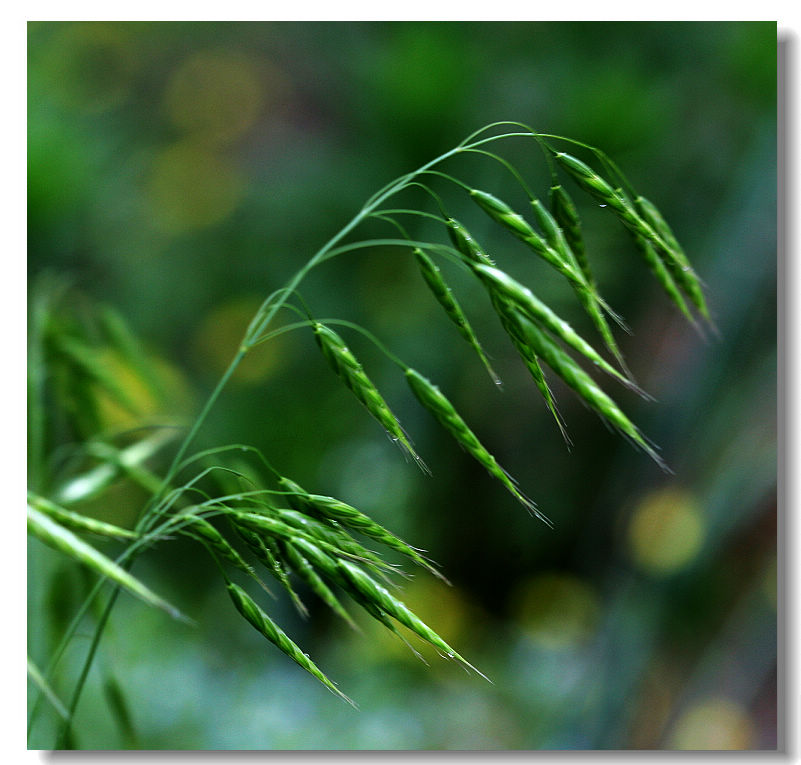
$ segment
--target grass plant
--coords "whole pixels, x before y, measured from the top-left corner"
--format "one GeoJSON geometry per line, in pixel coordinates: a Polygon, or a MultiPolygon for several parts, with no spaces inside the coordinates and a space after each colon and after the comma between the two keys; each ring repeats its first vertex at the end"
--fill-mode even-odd
{"type": "Polygon", "coordinates": [[[137,406],[104,367],[93,338],[99,335],[139,368],[146,385],[158,385],[158,376],[147,365],[119,315],[99,310],[94,335],[75,318],[59,314],[59,289],[47,284],[32,299],[29,370],[30,484],[28,526],[31,535],[83,565],[96,579],[96,585],[69,626],[45,668],[28,661],[36,695],[29,721],[29,734],[46,700],[62,720],[54,749],[73,746],[72,721],[118,593],[123,590],[179,619],[182,613],[129,572],[136,559],[154,545],[169,545],[178,536],[199,544],[215,563],[234,608],[263,637],[342,700],[353,703],[275,622],[259,599],[234,580],[234,576],[268,589],[260,578],[265,570],[304,615],[308,611],[295,586],[298,581],[351,626],[356,626],[348,608],[356,606],[402,638],[402,627],[426,641],[445,657],[473,670],[473,666],[387,588],[400,571],[383,557],[387,550],[444,579],[434,564],[417,549],[343,499],[307,491],[254,448],[238,445],[193,452],[197,437],[233,374],[253,349],[287,332],[311,333],[335,376],[360,402],[411,462],[428,471],[412,440],[343,335],[356,332],[369,339],[398,366],[418,401],[467,453],[535,516],[550,523],[502,466],[438,386],[393,353],[370,330],[339,319],[317,319],[298,291],[307,275],[323,263],[360,249],[396,248],[412,257],[436,302],[496,382],[500,382],[464,309],[436,262],[449,260],[484,287],[490,304],[560,428],[564,428],[546,375],[555,374],[593,411],[666,469],[656,450],[592,374],[598,370],[614,383],[636,390],[607,318],[618,319],[599,293],[577,205],[562,183],[569,182],[612,211],[676,308],[695,323],[710,321],[701,283],[657,207],[635,191],[604,152],[562,137],[538,133],[521,123],[503,122],[485,126],[439,157],[385,185],[279,289],[269,294],[253,317],[228,366],[189,428],[179,435],[171,428],[136,436],[124,447],[96,440],[97,398],[101,393],[128,410],[137,406]],[[467,194],[495,225],[513,235],[560,278],[565,278],[598,334],[602,348],[581,335],[505,267],[500,253],[489,253],[448,210],[446,193],[467,194]],[[531,221],[497,197],[450,174],[468,153],[504,163],[530,195],[531,221]],[[121,528],[81,513],[82,500],[114,502],[106,489],[117,479],[134,481],[148,497],[131,528],[121,528]],[[45,406],[51,400],[68,402],[61,414],[82,438],[89,467],[54,471],[45,406]],[[531,193],[517,169],[498,153],[508,141],[528,142],[535,156],[542,152],[551,175],[547,206],[531,193]],[[65,649],[89,623],[92,633],[78,678],[65,678],[60,670],[65,649]],[[439,210],[394,210],[387,204],[402,192],[423,188],[439,210]],[[414,240],[399,221],[402,213],[437,222],[441,238],[414,240]],[[389,225],[391,236],[369,240],[352,237],[360,226],[370,220],[389,225]],[[146,463],[171,448],[170,462],[162,473],[151,472],[146,463]],[[588,155],[588,164],[559,148],[567,143],[588,155]],[[240,469],[243,458],[253,470],[240,469]]]}

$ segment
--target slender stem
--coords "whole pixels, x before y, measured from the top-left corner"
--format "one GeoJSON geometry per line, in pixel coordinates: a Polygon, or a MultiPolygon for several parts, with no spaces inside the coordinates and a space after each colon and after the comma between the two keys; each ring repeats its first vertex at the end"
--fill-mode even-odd
{"type": "Polygon", "coordinates": [[[103,632],[120,591],[120,587],[116,586],[113,590],[99,620],[93,636],[91,644],[75,687],[68,711],[68,716],[63,725],[55,748],[60,749],[64,748],[64,744],[70,732],[74,714],[100,641],[103,632]]]}
{"type": "Polygon", "coordinates": [[[400,214],[409,215],[415,215],[420,217],[424,217],[432,219],[442,224],[446,224],[446,220],[442,217],[438,215],[424,211],[401,208],[391,208],[389,209],[382,209],[372,213],[372,217],[380,217],[384,215],[400,214]]]}
{"type": "Polygon", "coordinates": [[[488,151],[480,149],[467,149],[470,153],[475,153],[489,157],[495,160],[504,166],[514,177],[527,195],[531,200],[535,198],[529,187],[518,171],[506,160],[498,155],[488,151]]]}
{"type": "Polygon", "coordinates": [[[177,466],[206,419],[209,413],[228,381],[247,353],[247,348],[241,345],[236,354],[209,397],[197,418],[176,453],[159,490],[148,504],[146,511],[139,520],[135,530],[140,530],[143,526],[154,503],[158,501],[175,474],[177,466]]]}

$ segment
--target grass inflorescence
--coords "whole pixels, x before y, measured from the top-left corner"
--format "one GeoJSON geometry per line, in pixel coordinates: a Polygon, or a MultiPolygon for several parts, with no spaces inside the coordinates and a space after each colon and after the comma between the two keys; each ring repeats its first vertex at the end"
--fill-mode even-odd
{"type": "MultiPolygon", "coordinates": [[[[354,605],[405,641],[404,629],[467,668],[474,667],[394,594],[397,576],[404,574],[393,557],[444,579],[431,560],[384,525],[343,499],[307,490],[274,468],[258,450],[244,446],[218,447],[191,455],[190,448],[236,368],[254,347],[287,332],[310,331],[336,377],[413,462],[428,472],[408,433],[335,324],[353,330],[377,345],[403,374],[414,398],[457,443],[534,516],[551,523],[493,456],[498,449],[468,424],[469,413],[459,412],[437,384],[389,350],[370,331],[343,319],[315,319],[297,289],[314,267],[339,255],[378,246],[400,248],[410,255],[447,321],[453,324],[496,384],[500,381],[468,316],[470,306],[459,300],[436,261],[445,258],[482,286],[492,309],[565,438],[570,442],[547,376],[556,375],[589,408],[662,467],[666,466],[654,447],[593,376],[594,372],[643,396],[626,367],[610,322],[626,327],[602,296],[590,263],[591,249],[584,236],[578,204],[561,183],[564,176],[617,217],[670,301],[693,323],[710,321],[701,281],[658,207],[633,189],[614,163],[600,151],[563,137],[537,133],[520,123],[498,123],[482,129],[432,161],[386,185],[282,287],[269,294],[250,323],[228,367],[174,453],[170,465],[159,475],[142,465],[173,438],[158,432],[128,446],[86,449],[100,464],[59,481],[48,481],[47,439],[44,403],[56,384],[55,399],[72,402],[64,415],[77,435],[93,429],[97,419],[96,402],[86,397],[89,390],[101,390],[125,408],[133,407],[123,390],[103,371],[99,350],[83,337],[78,321],[57,319],[53,307],[58,300],[39,295],[33,306],[29,380],[31,481],[35,491],[29,495],[28,526],[31,534],[92,570],[99,580],[46,670],[31,662],[37,687],[56,707],[64,722],[58,742],[68,741],[73,715],[119,589],[179,617],[181,613],[129,572],[135,558],[147,548],[180,536],[200,544],[218,567],[235,610],[275,647],[339,697],[352,703],[232,576],[254,581],[266,590],[261,578],[266,571],[305,618],[311,612],[302,599],[310,593],[350,626],[357,627],[350,609],[354,605]],[[452,181],[490,220],[567,282],[601,340],[600,348],[572,327],[504,264],[503,251],[489,253],[463,222],[447,212],[448,200],[422,181],[452,181]],[[469,152],[503,163],[529,197],[528,218],[494,193],[436,169],[469,152]],[[51,691],[59,660],[104,581],[113,584],[70,698],[63,704],[51,691]],[[134,481],[150,495],[135,526],[129,530],[80,514],[73,505],[81,499],[100,499],[117,478],[134,481]],[[532,141],[532,151],[543,153],[551,175],[546,204],[534,195],[519,172],[506,159],[483,148],[512,138],[532,141]],[[384,208],[385,203],[400,192],[423,190],[439,211],[384,208]],[[416,241],[396,219],[400,214],[439,224],[440,240],[416,241]],[[393,225],[399,239],[347,240],[370,217],[393,225]],[[583,148],[602,171],[553,145],[561,140],[583,148]],[[82,535],[126,548],[114,558],[101,552],[82,535]],[[230,451],[256,460],[246,469],[224,461],[230,451]],[[296,314],[292,323],[279,323],[285,308],[296,314]]],[[[147,361],[118,315],[102,310],[97,323],[105,337],[149,380],[147,361]]]]}

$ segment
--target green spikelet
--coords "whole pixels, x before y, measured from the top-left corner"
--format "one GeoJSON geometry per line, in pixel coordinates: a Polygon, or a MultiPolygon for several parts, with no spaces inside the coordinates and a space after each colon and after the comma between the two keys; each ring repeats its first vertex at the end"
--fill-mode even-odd
{"type": "Polygon", "coordinates": [[[407,368],[405,374],[411,389],[420,402],[472,457],[478,461],[489,473],[503,484],[527,509],[549,525],[550,521],[540,513],[533,502],[519,491],[514,482],[498,463],[494,457],[483,445],[441,391],[427,379],[411,368],[407,368]]]}
{"type": "Polygon", "coordinates": [[[449,218],[447,222],[447,227],[449,236],[455,248],[465,256],[470,262],[494,265],[494,263],[470,234],[464,226],[453,218],[449,218]]]}
{"type": "Polygon", "coordinates": [[[281,521],[304,532],[311,538],[327,543],[330,549],[336,548],[354,559],[358,559],[368,565],[383,576],[388,564],[378,555],[358,542],[336,521],[318,521],[303,512],[282,508],[274,510],[273,515],[281,521]]]}
{"type": "Polygon", "coordinates": [[[586,164],[568,154],[557,152],[554,157],[579,185],[601,202],[609,207],[623,224],[635,237],[640,236],[652,242],[659,256],[664,258],[665,263],[674,278],[708,321],[710,317],[699,280],[669,227],[655,206],[641,196],[637,198],[636,208],[621,189],[615,189],[586,164]]]}
{"type": "MultiPolygon", "coordinates": [[[[548,242],[529,225],[522,216],[516,213],[503,201],[486,192],[474,189],[469,193],[476,202],[491,218],[504,227],[524,243],[537,255],[543,259],[556,269],[570,281],[583,286],[584,282],[580,274],[568,259],[548,244],[548,242]]],[[[495,264],[472,257],[472,261],[491,265],[495,264]]]]}
{"type": "Polygon", "coordinates": [[[602,358],[593,347],[576,333],[569,324],[556,315],[550,308],[536,298],[530,290],[499,269],[477,264],[474,269],[483,281],[488,290],[498,295],[500,301],[509,303],[535,323],[545,328],[575,350],[583,355],[602,370],[628,387],[636,389],[634,384],[602,358]]]}
{"type": "Polygon", "coordinates": [[[431,259],[420,248],[414,248],[414,256],[421,273],[431,292],[443,308],[449,319],[453,322],[464,339],[473,347],[487,370],[494,383],[500,385],[500,380],[494,371],[466,316],[444,280],[439,269],[431,259]]]}
{"type": "Polygon", "coordinates": [[[355,564],[339,559],[336,563],[343,575],[358,592],[365,598],[370,600],[390,616],[432,645],[449,658],[453,658],[487,679],[483,674],[461,656],[436,633],[414,614],[399,600],[395,598],[383,587],[377,583],[355,564]]]}
{"type": "MultiPolygon", "coordinates": [[[[390,548],[410,558],[416,563],[441,578],[441,574],[412,547],[359,510],[333,497],[308,493],[295,483],[282,477],[279,482],[282,487],[294,493],[289,495],[290,504],[301,512],[325,520],[334,531],[345,526],[381,543],[390,548]]],[[[370,557],[360,556],[375,563],[384,563],[381,559],[372,554],[341,530],[339,535],[344,534],[353,547],[343,545],[342,549],[347,552],[355,552],[358,556],[358,549],[363,550],[370,557]]],[[[321,539],[335,543],[333,538],[320,537],[321,539]]]]}
{"type": "Polygon", "coordinates": [[[654,232],[640,217],[626,196],[622,191],[614,189],[611,185],[586,164],[574,157],[563,152],[557,152],[553,156],[579,186],[596,198],[603,205],[609,207],[628,230],[652,238],[654,232]]]}
{"type": "Polygon", "coordinates": [[[343,340],[335,331],[316,321],[313,326],[317,342],[327,360],[340,378],[377,421],[381,424],[392,440],[400,446],[418,465],[425,472],[429,472],[424,462],[417,454],[394,414],[375,386],[365,373],[361,365],[343,340]]]}
{"type": "Polygon", "coordinates": [[[584,275],[588,284],[594,286],[595,280],[587,259],[580,218],[574,203],[562,185],[551,186],[549,193],[549,203],[552,215],[560,227],[581,271],[584,275]]]}
{"type": "Polygon", "coordinates": [[[233,582],[227,582],[227,588],[230,596],[237,610],[254,628],[300,666],[335,694],[351,705],[355,707],[355,703],[339,690],[328,678],[270,618],[244,590],[233,582]]]}
{"type": "Polygon", "coordinates": [[[438,576],[439,572],[412,547],[357,509],[332,497],[317,495],[308,495],[304,498],[316,515],[336,521],[408,557],[416,563],[438,576]]]}
{"type": "Polygon", "coordinates": [[[282,540],[293,542],[298,539],[305,539],[332,551],[336,554],[342,552],[331,545],[315,538],[309,533],[296,528],[275,518],[260,513],[241,511],[235,511],[234,516],[238,525],[246,527],[256,532],[263,532],[263,538],[271,537],[282,540]]]}
{"type": "Polygon", "coordinates": [[[510,231],[519,238],[524,240],[529,237],[536,236],[536,232],[526,220],[519,214],[514,212],[509,205],[491,194],[473,188],[469,193],[473,200],[495,221],[510,231]]]}
{"type": "Polygon", "coordinates": [[[673,303],[690,322],[695,324],[695,320],[675,282],[665,264],[657,254],[652,243],[644,237],[638,236],[636,240],[637,248],[657,280],[673,303]]]}
{"type": "Polygon", "coordinates": [[[254,555],[276,579],[289,595],[295,608],[302,617],[308,618],[308,610],[291,584],[287,573],[274,540],[268,537],[264,539],[250,529],[234,522],[235,530],[245,542],[254,555]]]}
{"type": "MultiPolygon", "coordinates": [[[[654,229],[659,236],[669,246],[669,252],[665,262],[673,275],[705,319],[709,321],[710,317],[700,281],[691,266],[687,257],[668,224],[655,205],[642,196],[638,196],[635,201],[637,207],[644,220],[654,229]]],[[[666,248],[657,248],[663,251],[666,248]]]]}
{"type": "MultiPolygon", "coordinates": [[[[582,277],[581,283],[572,280],[571,285],[580,303],[589,316],[602,338],[606,346],[623,370],[627,369],[622,355],[602,311],[602,302],[593,283],[587,280],[562,230],[555,219],[539,200],[533,198],[532,205],[536,218],[545,235],[548,244],[568,261],[575,265],[582,277]]],[[[609,310],[610,315],[616,316],[609,310]]]]}
{"type": "Polygon", "coordinates": [[[420,655],[396,629],[393,623],[387,615],[371,598],[367,597],[354,587],[350,580],[344,576],[335,559],[332,558],[313,545],[304,541],[299,541],[296,545],[316,568],[323,572],[328,579],[348,593],[351,598],[373,618],[378,621],[387,629],[398,637],[417,657],[423,659],[420,655]]]}
{"type": "Polygon", "coordinates": [[[237,568],[252,577],[258,579],[252,567],[248,565],[236,550],[214,526],[202,517],[187,515],[191,520],[188,526],[183,527],[181,532],[207,545],[218,555],[229,562],[237,568]]]}
{"type": "Polygon", "coordinates": [[[295,546],[287,542],[283,542],[280,546],[289,565],[319,598],[352,628],[358,631],[358,627],[333,593],[317,573],[309,562],[299,551],[295,546]]]}
{"type": "Polygon", "coordinates": [[[490,294],[490,299],[503,327],[522,360],[529,371],[557,425],[564,440],[569,446],[571,442],[567,433],[563,419],[557,408],[556,403],[538,360],[528,343],[518,315],[510,305],[504,302],[495,294],[490,294]]]}
{"type": "Polygon", "coordinates": [[[546,362],[550,368],[570,386],[588,406],[650,456],[662,469],[667,471],[667,466],[634,425],[611,398],[599,388],[595,382],[574,360],[532,323],[526,322],[525,327],[528,338],[536,354],[546,362]]]}

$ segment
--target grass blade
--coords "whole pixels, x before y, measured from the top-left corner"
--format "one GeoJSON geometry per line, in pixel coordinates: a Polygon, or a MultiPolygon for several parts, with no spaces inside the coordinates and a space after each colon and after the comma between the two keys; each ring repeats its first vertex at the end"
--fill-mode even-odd
{"type": "Polygon", "coordinates": [[[160,608],[174,618],[185,619],[179,610],[157,595],[137,579],[109,558],[43,513],[28,505],[27,530],[49,546],[72,557],[102,576],[111,580],[148,604],[160,608]]]}

